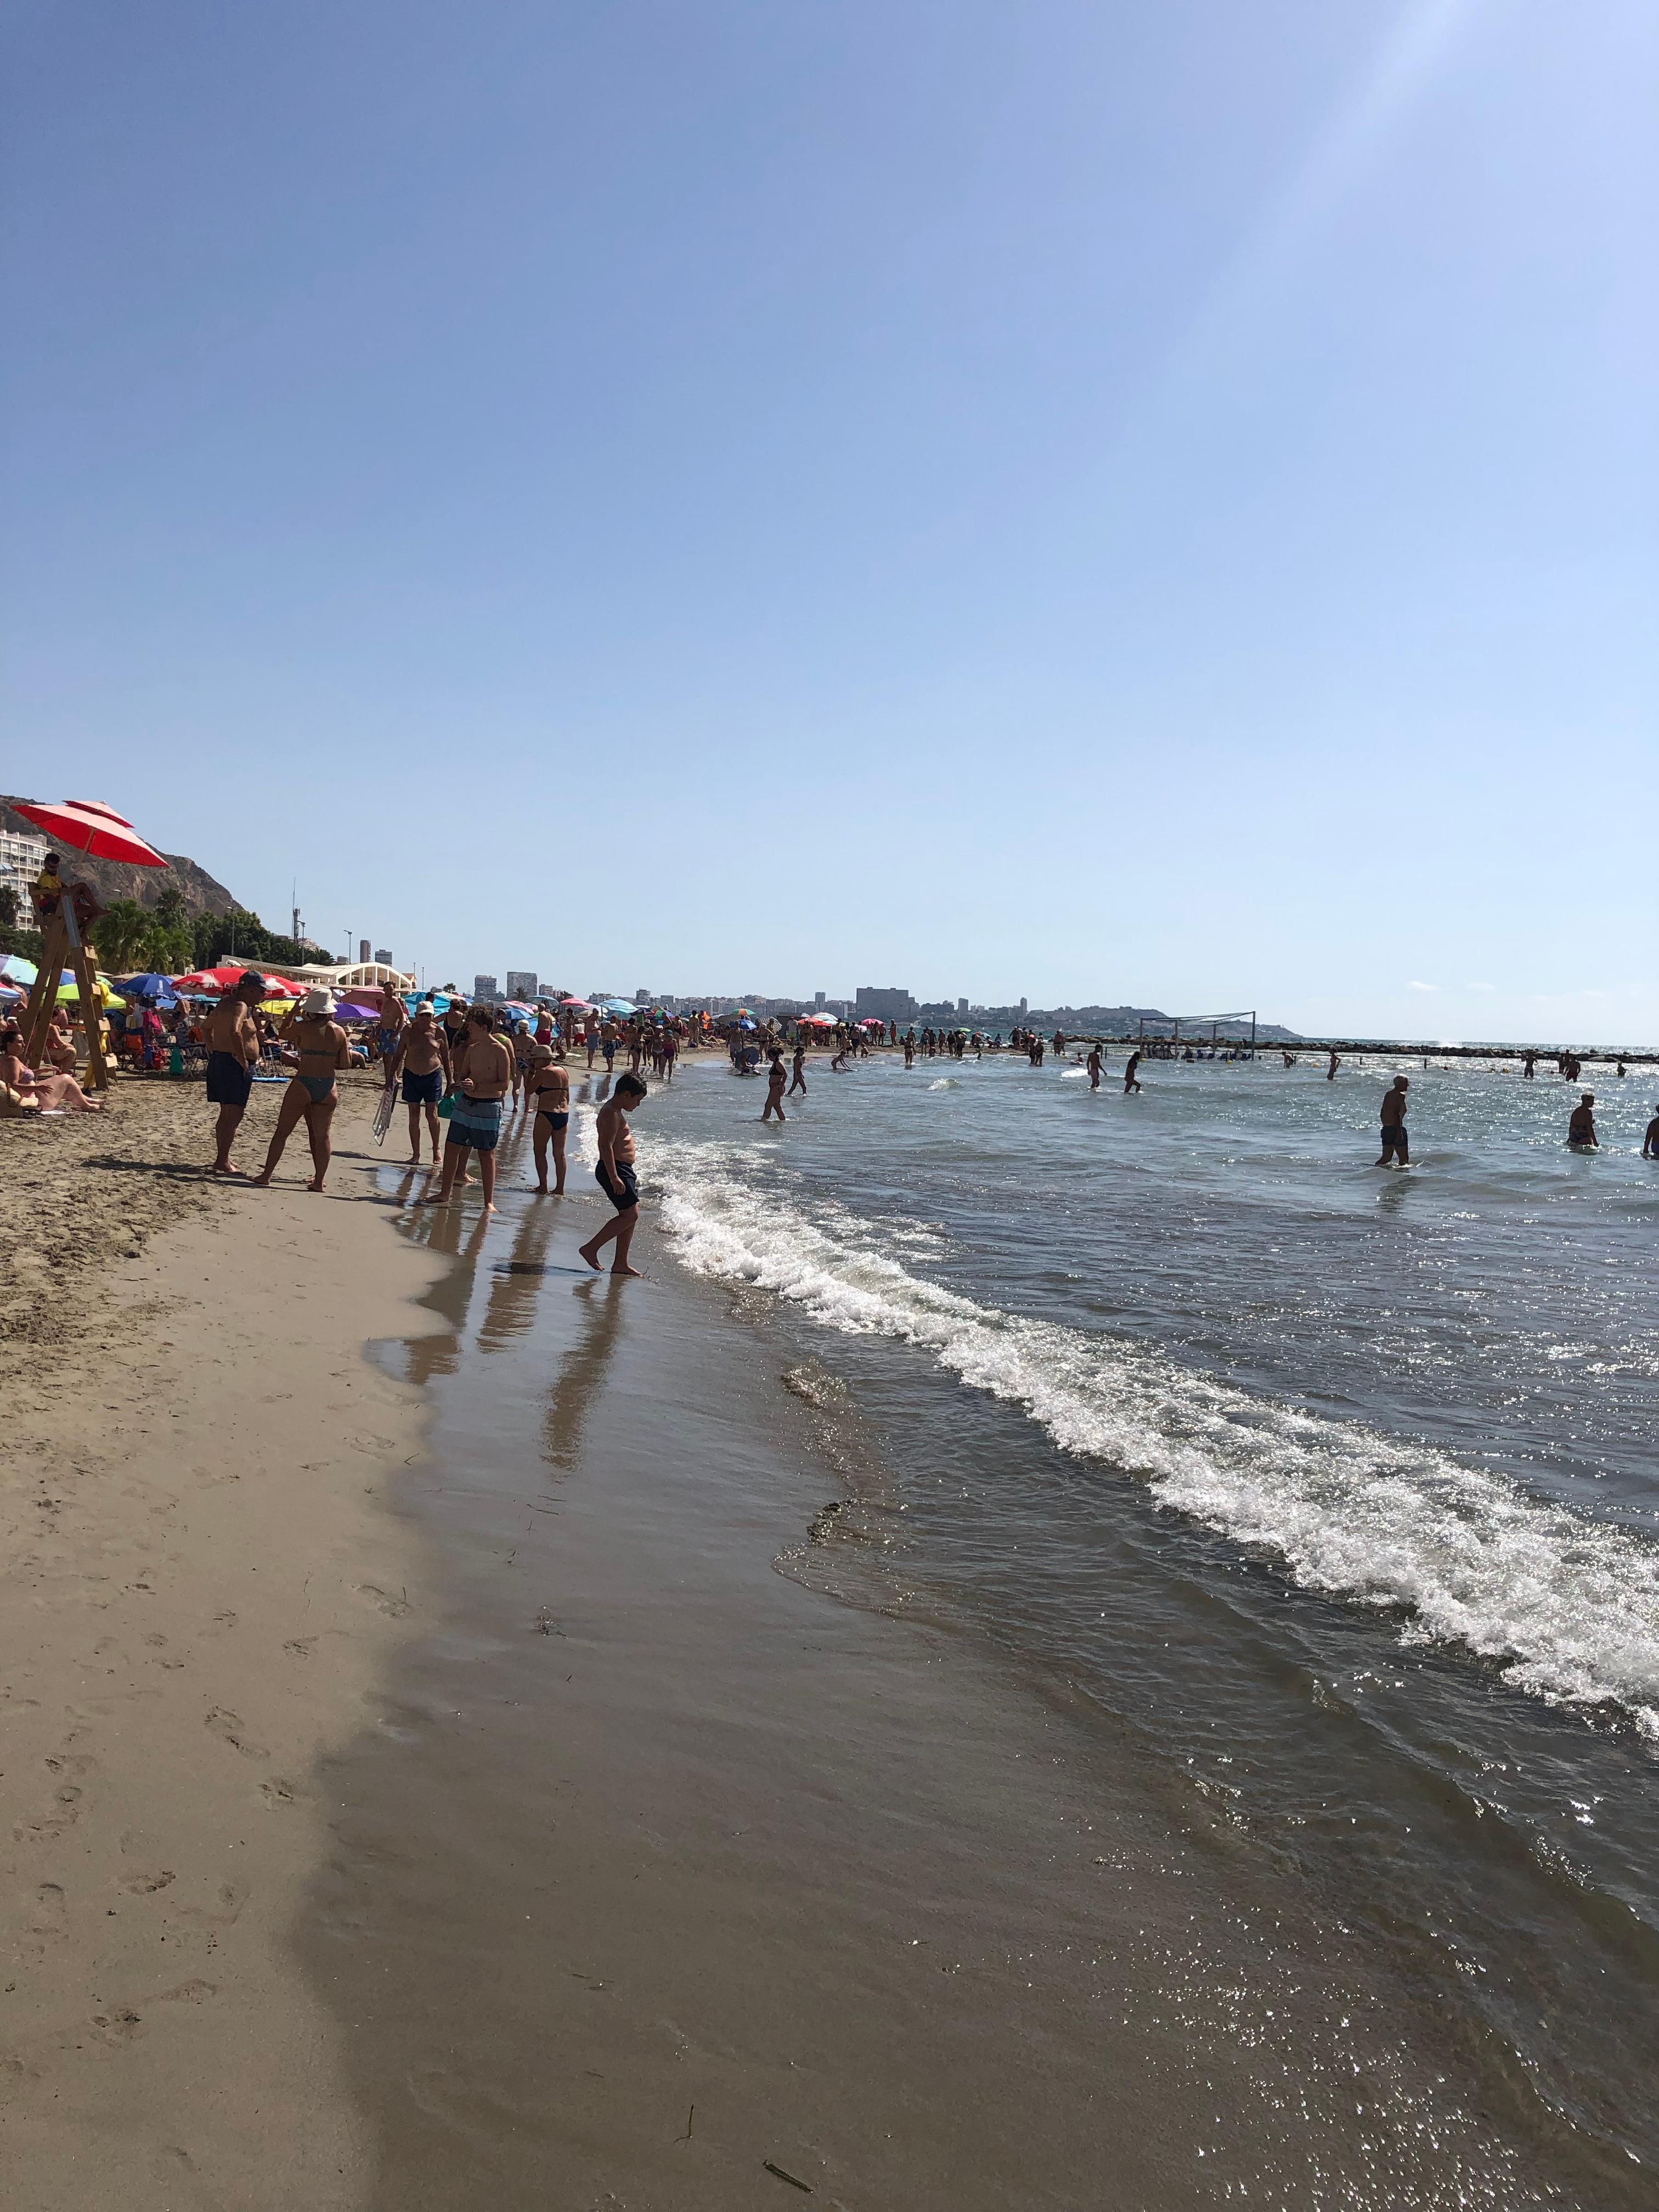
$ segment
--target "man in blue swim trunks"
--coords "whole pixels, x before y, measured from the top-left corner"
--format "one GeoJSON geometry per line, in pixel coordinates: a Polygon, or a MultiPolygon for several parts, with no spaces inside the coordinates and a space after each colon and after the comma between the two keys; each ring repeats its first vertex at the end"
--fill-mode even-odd
{"type": "Polygon", "coordinates": [[[422,1000],[411,1020],[404,1026],[386,1075],[388,1085],[401,1074],[401,1098],[407,1109],[411,1149],[410,1164],[417,1164],[421,1156],[421,1122],[423,1109],[429,1134],[432,1164],[437,1165],[440,1149],[439,1103],[454,1080],[447,1042],[429,998],[422,1000]]]}
{"type": "Polygon", "coordinates": [[[481,1167],[485,1212],[495,1211],[495,1150],[500,1136],[502,1102],[512,1079],[512,1055],[507,1044],[493,1032],[495,1008],[477,1003],[469,1011],[465,1043],[454,1066],[456,1085],[443,1159],[441,1187],[434,1197],[429,1193],[416,1203],[447,1204],[469,1150],[477,1152],[481,1167]]]}
{"type": "Polygon", "coordinates": [[[253,1073],[259,1054],[259,1038],[252,1012],[265,994],[263,975],[247,969],[215,1009],[208,1024],[209,1060],[206,1073],[206,1097],[220,1108],[216,1126],[216,1158],[208,1172],[216,1176],[244,1176],[247,1171],[230,1161],[230,1148],[250,1099],[253,1073]]]}

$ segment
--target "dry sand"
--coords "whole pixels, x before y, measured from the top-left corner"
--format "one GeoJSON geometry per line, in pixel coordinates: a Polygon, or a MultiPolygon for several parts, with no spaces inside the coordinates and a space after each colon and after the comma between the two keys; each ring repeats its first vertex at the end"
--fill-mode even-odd
{"type": "MultiPolygon", "coordinates": [[[[325,1846],[326,1820],[309,1781],[320,1752],[355,1731],[364,1697],[399,1632],[409,1546],[374,1497],[419,1445],[417,1395],[363,1361],[365,1335],[422,1326],[404,1300],[424,1289],[433,1265],[392,1235],[382,1208],[305,1194],[306,1152],[291,1151],[270,1194],[198,1179],[211,1146],[200,1087],[117,1079],[107,1115],[0,1124],[0,1261],[4,1264],[5,1444],[0,1461],[0,2167],[5,2203],[35,2209],[325,2206],[356,2202],[364,2184],[365,2134],[341,2085],[337,2029],[295,1969],[285,1939],[300,1889],[325,1846]]],[[[356,1081],[337,1118],[343,1146],[362,1139],[374,1087],[356,1081]]],[[[256,1163],[281,1091],[259,1089],[240,1155],[256,1163]]]]}

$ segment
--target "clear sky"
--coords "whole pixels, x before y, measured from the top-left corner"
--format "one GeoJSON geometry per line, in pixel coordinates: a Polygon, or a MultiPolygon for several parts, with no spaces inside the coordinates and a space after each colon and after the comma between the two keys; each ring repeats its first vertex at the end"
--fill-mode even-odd
{"type": "Polygon", "coordinates": [[[898,1],[282,0],[282,5],[13,0],[0,26],[2,788],[106,799],[279,924],[293,878],[314,935],[366,935],[435,979],[523,964],[575,988],[848,992],[862,981],[1032,1004],[1127,1000],[1194,1013],[1249,1005],[1306,1030],[1659,1038],[1655,841],[1659,378],[1659,13],[1648,0],[898,1]]]}

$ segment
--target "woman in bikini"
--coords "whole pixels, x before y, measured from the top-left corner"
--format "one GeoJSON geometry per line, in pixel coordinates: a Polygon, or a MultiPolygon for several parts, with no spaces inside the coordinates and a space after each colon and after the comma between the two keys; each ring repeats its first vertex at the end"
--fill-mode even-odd
{"type": "Polygon", "coordinates": [[[333,1020],[334,1000],[327,989],[319,987],[310,991],[289,1030],[289,1039],[295,1058],[295,1073],[285,1091],[264,1169],[253,1181],[258,1187],[269,1187],[289,1137],[302,1117],[306,1120],[314,1170],[307,1189],[321,1194],[331,1156],[331,1127],[337,1099],[336,1071],[349,1065],[349,1047],[344,1030],[333,1020]]]}
{"type": "Polygon", "coordinates": [[[514,1024],[510,1043],[513,1058],[513,1111],[517,1112],[526,1091],[533,1042],[526,1021],[520,1020],[514,1024]]]}
{"type": "Polygon", "coordinates": [[[566,1180],[566,1146],[569,1110],[569,1084],[562,1054],[556,1060],[549,1046],[533,1045],[526,1081],[527,1100],[535,1109],[532,1135],[539,1194],[549,1194],[547,1175],[549,1142],[552,1147],[555,1176],[554,1194],[563,1194],[566,1180]]]}

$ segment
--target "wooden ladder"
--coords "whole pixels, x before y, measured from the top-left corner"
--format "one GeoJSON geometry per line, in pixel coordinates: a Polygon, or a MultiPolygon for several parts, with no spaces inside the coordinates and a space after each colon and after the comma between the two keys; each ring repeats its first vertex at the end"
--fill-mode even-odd
{"type": "Polygon", "coordinates": [[[52,1014],[56,1006],[63,969],[70,968],[79,988],[82,1024],[87,1038],[91,1088],[109,1090],[109,1071],[102,1044],[99,991],[88,945],[83,940],[74,909],[72,888],[66,887],[45,932],[41,961],[28,999],[25,1018],[26,1063],[40,1073],[52,1014]]]}

